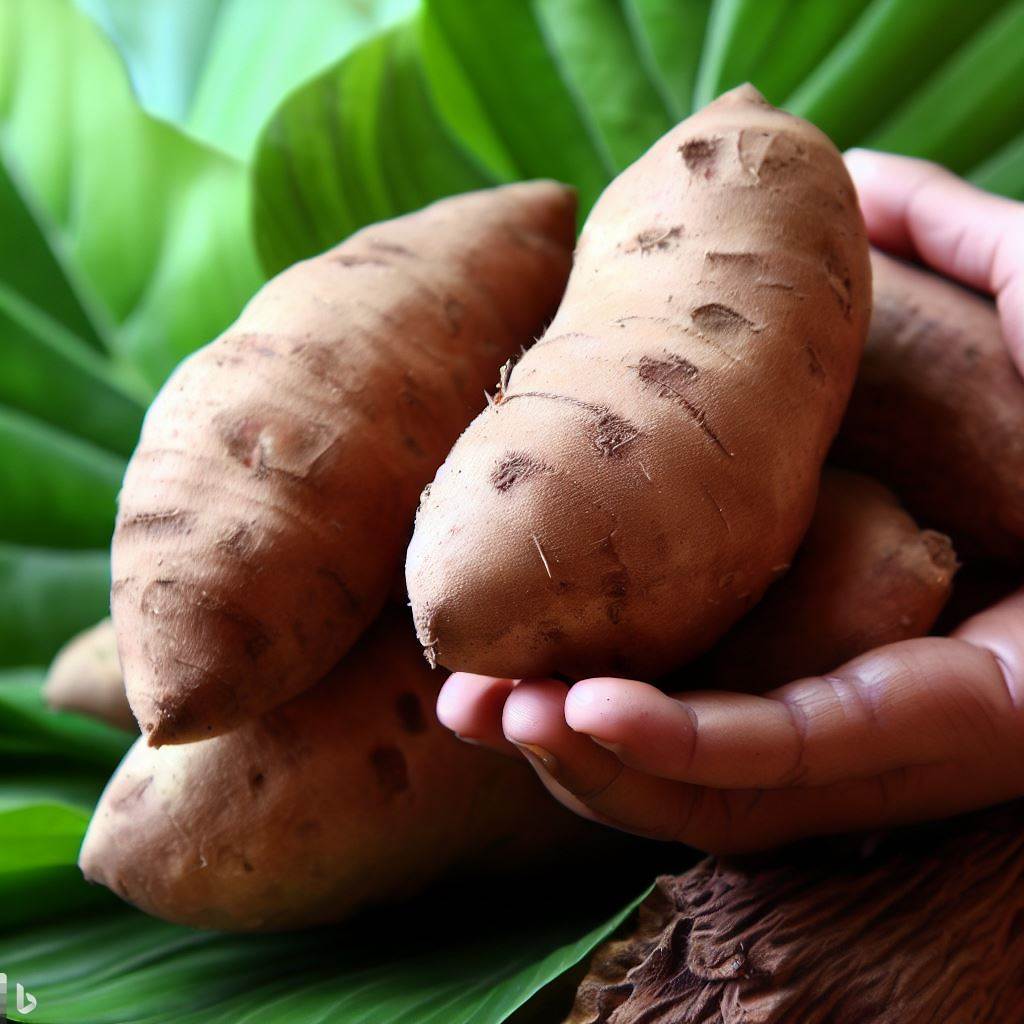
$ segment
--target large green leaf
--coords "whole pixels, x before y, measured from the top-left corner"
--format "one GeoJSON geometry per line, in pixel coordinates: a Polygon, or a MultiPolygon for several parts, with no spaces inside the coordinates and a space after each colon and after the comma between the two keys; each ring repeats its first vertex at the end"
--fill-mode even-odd
{"type": "MultiPolygon", "coordinates": [[[[613,171],[616,163],[597,130],[601,116],[581,117],[583,98],[575,93],[567,67],[563,67],[559,48],[548,38],[538,17],[535,4],[521,0],[492,0],[485,4],[466,4],[458,0],[426,0],[422,44],[435,102],[460,139],[499,175],[510,167],[518,178],[549,177],[572,183],[579,190],[581,209],[588,209],[613,171]]],[[[574,33],[589,28],[584,9],[577,9],[574,33]]],[[[561,49],[568,46],[568,33],[561,33],[561,49]]]]}
{"type": "Polygon", "coordinates": [[[981,164],[971,173],[972,180],[982,187],[1024,201],[1024,130],[1004,147],[981,164]]]}
{"type": "Polygon", "coordinates": [[[996,15],[934,75],[932,79],[867,141],[873,149],[897,149],[908,154],[936,160],[963,174],[1019,131],[1024,117],[1024,0],[1016,0],[996,15]]]}
{"type": "Polygon", "coordinates": [[[786,0],[716,0],[711,11],[694,93],[694,107],[702,107],[726,90],[751,79],[755,68],[775,39],[785,28],[788,4],[786,0]]]}
{"type": "Polygon", "coordinates": [[[639,900],[631,900],[611,916],[568,899],[560,912],[529,893],[514,885],[486,893],[464,888],[368,916],[344,928],[319,930],[298,935],[230,937],[190,931],[125,912],[67,921],[0,939],[0,961],[11,980],[21,982],[38,1000],[37,1020],[83,1024],[204,1024],[320,1024],[500,1024],[548,983],[578,963],[631,913],[639,900]]]}
{"type": "Polygon", "coordinates": [[[5,508],[0,530],[0,540],[35,545],[65,545],[69,547],[103,547],[108,544],[115,511],[116,496],[124,468],[123,459],[20,413],[0,408],[0,491],[4,496],[5,508]]]}
{"type": "MultiPolygon", "coordinates": [[[[104,778],[119,761],[136,736],[78,714],[52,711],[42,697],[43,670],[39,669],[0,669],[0,762],[10,769],[17,762],[31,765],[34,773],[38,774],[39,766],[48,760],[59,761],[64,770],[74,771],[74,778],[79,779],[90,769],[104,778]]],[[[0,789],[0,804],[5,796],[0,789]]]]}
{"type": "Polygon", "coordinates": [[[693,90],[700,61],[711,0],[623,0],[625,14],[632,24],[638,50],[653,79],[658,85],[667,106],[676,121],[688,115],[693,107],[693,90]]]}
{"type": "Polygon", "coordinates": [[[264,131],[254,167],[256,200],[255,211],[261,257],[271,273],[328,247],[369,222],[406,212],[447,194],[483,186],[491,180],[450,135],[431,104],[417,45],[419,22],[411,20],[359,47],[333,68],[299,89],[279,110],[264,131]]]}
{"type": "Polygon", "coordinates": [[[128,66],[135,89],[147,110],[180,125],[207,142],[242,158],[249,156],[259,131],[272,109],[290,91],[378,29],[414,9],[415,0],[272,0],[78,0],[78,4],[94,16],[116,43],[128,66]]]}
{"type": "MultiPolygon", "coordinates": [[[[120,61],[96,25],[67,0],[6,0],[0,7],[0,153],[9,171],[0,193],[6,207],[12,204],[12,189],[22,192],[23,206],[44,220],[40,230],[73,286],[72,292],[91,320],[92,330],[61,289],[61,302],[41,308],[75,332],[101,339],[118,359],[134,366],[155,385],[182,356],[222,330],[260,281],[249,225],[247,180],[243,166],[145,114],[137,105],[120,61]]],[[[33,305],[40,306],[38,290],[5,273],[4,283],[33,305]]],[[[2,267],[17,258],[16,240],[5,237],[2,267]]]]}
{"type": "Polygon", "coordinates": [[[581,112],[592,128],[614,170],[620,170],[637,158],[674,123],[657,82],[650,72],[626,14],[618,0],[534,0],[540,25],[552,54],[581,105],[581,112]]]}
{"type": "MultiPolygon", "coordinates": [[[[1001,0],[872,0],[861,16],[813,72],[797,88],[786,103],[788,109],[817,123],[842,149],[862,141],[901,101],[931,74],[1001,5],[1001,0]]],[[[893,148],[903,149],[898,139],[893,148]]]]}
{"type": "Polygon", "coordinates": [[[46,664],[69,637],[100,620],[109,612],[110,576],[107,550],[79,551],[24,547],[0,544],[0,665],[46,664]]]}

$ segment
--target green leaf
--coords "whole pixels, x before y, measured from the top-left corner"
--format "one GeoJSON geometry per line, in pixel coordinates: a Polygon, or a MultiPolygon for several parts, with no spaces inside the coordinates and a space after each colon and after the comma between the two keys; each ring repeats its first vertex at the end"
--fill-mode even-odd
{"type": "Polygon", "coordinates": [[[948,58],[1000,5],[1002,0],[928,0],[874,0],[826,58],[785,103],[787,109],[810,120],[829,134],[841,149],[864,139],[898,104],[948,58]]]}
{"type": "Polygon", "coordinates": [[[619,0],[534,0],[540,24],[550,48],[580,104],[582,112],[616,173],[635,160],[674,123],[662,97],[648,73],[619,0]]]}
{"type": "Polygon", "coordinates": [[[905,154],[937,160],[961,174],[1009,140],[1020,129],[1024,110],[1024,2],[1017,0],[994,17],[942,67],[924,87],[907,102],[865,143],[870,147],[885,150],[897,149],[905,154]]]}
{"type": "MultiPolygon", "coordinates": [[[[67,0],[6,0],[0,7],[0,152],[8,173],[0,188],[3,206],[18,208],[13,196],[21,195],[20,228],[34,218],[51,251],[50,270],[56,262],[65,272],[59,300],[48,303],[21,277],[4,275],[6,285],[81,337],[101,340],[120,361],[136,366],[151,384],[158,384],[180,358],[227,326],[260,279],[249,227],[247,179],[243,167],[140,111],[121,64],[98,27],[67,0]],[[77,311],[66,292],[77,298],[77,311]]],[[[18,259],[18,239],[4,238],[3,267],[18,259]]],[[[43,270],[45,261],[36,245],[34,258],[43,270]]]]}
{"type": "Polygon", "coordinates": [[[970,176],[972,181],[981,187],[1020,200],[1024,200],[1024,131],[973,171],[970,176]]]}
{"type": "Polygon", "coordinates": [[[273,109],[288,92],[321,70],[383,26],[412,11],[417,0],[288,0],[145,0],[77,0],[106,30],[126,61],[135,90],[149,112],[176,123],[203,140],[243,159],[250,155],[259,131],[273,109]]]}
{"type": "Polygon", "coordinates": [[[461,140],[499,176],[503,169],[492,161],[497,146],[517,178],[553,178],[578,187],[581,210],[587,211],[614,171],[613,161],[592,127],[581,114],[581,99],[575,95],[550,41],[545,36],[532,5],[518,0],[493,0],[486,4],[467,4],[460,0],[425,0],[423,51],[438,107],[461,140]],[[451,83],[461,77],[463,88],[455,89],[451,83]],[[475,100],[471,109],[466,94],[475,100]]]}
{"type": "Polygon", "coordinates": [[[20,413],[0,408],[0,491],[4,496],[5,510],[0,532],[0,540],[30,545],[64,545],[68,547],[104,547],[109,543],[116,507],[116,499],[124,467],[124,460],[20,413]]]}
{"type": "Polygon", "coordinates": [[[0,940],[0,965],[37,997],[39,1019],[92,1024],[154,1024],[172,1019],[178,1024],[311,1024],[328,1020],[337,1024],[499,1024],[548,983],[577,964],[631,914],[640,900],[635,898],[604,921],[582,924],[588,915],[577,906],[563,912],[541,911],[536,898],[492,905],[482,915],[479,894],[466,890],[369,915],[347,927],[280,936],[222,936],[188,931],[126,911],[41,927],[0,940]]]}
{"type": "Polygon", "coordinates": [[[83,786],[36,780],[28,785],[0,785],[0,931],[28,923],[35,925],[56,915],[63,916],[89,906],[111,906],[113,901],[108,893],[86,884],[76,864],[78,851],[89,820],[89,808],[98,793],[98,784],[93,780],[86,800],[83,786]],[[70,801],[64,799],[65,792],[71,794],[70,801]]]}
{"type": "Polygon", "coordinates": [[[19,410],[122,456],[130,455],[138,436],[145,406],[141,397],[131,392],[116,376],[111,364],[58,322],[0,280],[0,334],[4,348],[4,371],[0,378],[0,403],[19,410]]]}
{"type": "Polygon", "coordinates": [[[694,103],[696,107],[702,107],[724,92],[752,78],[754,70],[769,46],[782,29],[790,4],[787,0],[715,0],[710,15],[695,88],[694,103]]]}
{"type": "Polygon", "coordinates": [[[295,92],[278,110],[263,132],[254,165],[255,219],[261,256],[269,273],[325,249],[370,222],[406,212],[448,194],[484,186],[492,181],[453,139],[433,108],[419,57],[416,21],[398,26],[358,48],[342,61],[295,92]]]}
{"type": "Polygon", "coordinates": [[[66,767],[79,766],[106,775],[115,767],[136,737],[131,734],[78,714],[50,710],[42,695],[42,685],[45,674],[42,669],[0,670],[0,764],[13,765],[15,761],[30,762],[37,768],[41,759],[50,758],[66,767]]]}
{"type": "Polygon", "coordinates": [[[750,77],[753,82],[772,104],[781,104],[831,50],[867,6],[868,0],[794,0],[788,5],[782,26],[774,42],[763,51],[750,77]]]}
{"type": "Polygon", "coordinates": [[[675,121],[681,120],[693,110],[693,90],[702,51],[711,0],[623,0],[625,13],[632,26],[638,49],[652,77],[658,84],[665,102],[675,121]]]}
{"type": "Polygon", "coordinates": [[[70,636],[93,624],[109,613],[110,572],[108,551],[51,550],[0,544],[0,665],[46,664],[70,636]]]}
{"type": "Polygon", "coordinates": [[[88,347],[98,349],[104,346],[107,325],[96,323],[100,310],[86,309],[87,291],[67,264],[60,239],[46,224],[44,215],[30,203],[28,187],[20,183],[0,134],[0,217],[4,226],[3,242],[0,246],[0,279],[9,293],[21,296],[25,306],[40,311],[88,347]]]}

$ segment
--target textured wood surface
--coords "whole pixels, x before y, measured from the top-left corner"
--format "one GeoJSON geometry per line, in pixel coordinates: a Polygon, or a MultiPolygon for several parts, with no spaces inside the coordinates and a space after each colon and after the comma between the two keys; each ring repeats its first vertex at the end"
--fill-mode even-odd
{"type": "Polygon", "coordinates": [[[568,1024],[927,1024],[1021,1024],[1024,1020],[1024,802],[948,822],[871,838],[818,842],[761,858],[705,859],[682,876],[664,877],[642,907],[634,933],[599,948],[580,987],[568,1024]]]}

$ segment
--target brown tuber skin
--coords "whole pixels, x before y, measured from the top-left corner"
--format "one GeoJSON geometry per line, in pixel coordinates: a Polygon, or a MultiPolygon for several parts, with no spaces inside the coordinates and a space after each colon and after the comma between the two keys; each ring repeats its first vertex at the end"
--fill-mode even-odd
{"type": "Polygon", "coordinates": [[[899,494],[916,516],[950,534],[962,554],[988,556],[1018,565],[1024,564],[1024,384],[1009,355],[993,302],[943,278],[873,251],[874,311],[862,366],[836,445],[836,459],[878,477],[899,494]]]}
{"type": "Polygon", "coordinates": [[[813,512],[821,465],[842,416],[859,360],[870,311],[869,251],[853,185],[833,144],[812,125],[770,107],[751,86],[735,89],[672,130],[606,188],[584,227],[564,301],[547,334],[520,361],[494,401],[463,434],[422,501],[407,562],[407,582],[420,638],[429,656],[450,668],[494,676],[587,676],[607,673],[654,678],[705,650],[748,609],[790,562],[813,512]]]}
{"type": "Polygon", "coordinates": [[[191,744],[153,748],[140,739],[127,755],[101,798],[79,856],[84,874],[150,914],[190,926],[234,931],[281,930],[340,920],[366,904],[403,899],[450,870],[505,870],[548,856],[562,856],[595,829],[552,801],[526,765],[462,742],[441,727],[432,712],[438,681],[425,663],[406,615],[388,611],[338,668],[305,694],[224,736],[191,744]]]}
{"type": "Polygon", "coordinates": [[[303,691],[340,659],[380,611],[399,569],[419,493],[479,405],[498,365],[538,335],[555,310],[568,274],[575,228],[575,201],[570,188],[537,181],[455,197],[399,219],[369,227],[330,251],[285,271],[259,291],[227,333],[182,364],[153,404],[125,479],[113,547],[112,607],[129,700],[151,744],[191,742],[221,733],[303,691]]]}
{"type": "Polygon", "coordinates": [[[802,677],[822,674],[859,655],[894,642],[927,635],[949,598],[957,563],[949,538],[932,530],[921,530],[888,489],[865,476],[828,468],[825,472],[814,517],[789,573],[770,588],[762,601],[721,640],[703,660],[679,672],[672,682],[692,688],[762,692],[802,677]]]}
{"type": "Polygon", "coordinates": [[[110,619],[106,619],[74,637],[59,651],[47,674],[43,694],[48,705],[55,710],[78,712],[130,732],[137,732],[137,725],[128,703],[118,657],[114,629],[110,619]]]}

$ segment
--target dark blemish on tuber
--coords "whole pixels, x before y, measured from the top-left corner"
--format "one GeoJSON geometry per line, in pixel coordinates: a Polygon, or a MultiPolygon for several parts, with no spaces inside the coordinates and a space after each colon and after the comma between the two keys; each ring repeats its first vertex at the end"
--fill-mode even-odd
{"type": "Polygon", "coordinates": [[[640,379],[647,383],[655,383],[663,386],[687,384],[693,381],[699,376],[700,370],[696,365],[683,357],[673,353],[667,353],[659,359],[644,355],[635,368],[640,379]]]}
{"type": "Polygon", "coordinates": [[[369,266],[390,267],[390,262],[380,257],[365,255],[361,255],[346,253],[340,253],[338,254],[332,254],[325,257],[329,262],[333,262],[341,265],[345,267],[352,267],[369,266]]]}
{"type": "Polygon", "coordinates": [[[343,596],[347,604],[352,611],[359,611],[362,607],[362,600],[358,594],[350,588],[343,576],[337,571],[329,567],[320,567],[317,571],[318,575],[330,582],[343,596]]]}
{"type": "Polygon", "coordinates": [[[265,774],[261,771],[257,771],[249,776],[249,782],[250,790],[255,794],[262,790],[265,783],[265,774]]]}
{"type": "Polygon", "coordinates": [[[398,696],[395,703],[395,710],[402,728],[406,733],[415,734],[425,732],[427,725],[420,700],[417,694],[408,692],[398,696]]]}
{"type": "Polygon", "coordinates": [[[409,789],[408,765],[405,756],[396,746],[382,746],[374,749],[370,755],[370,763],[375,773],[378,785],[386,798],[391,798],[409,789]]]}
{"type": "Polygon", "coordinates": [[[691,317],[694,324],[700,331],[715,335],[734,335],[741,332],[756,332],[760,330],[755,324],[736,310],[726,305],[719,303],[709,303],[691,309],[691,317]]]}
{"type": "Polygon", "coordinates": [[[709,179],[715,175],[717,154],[719,149],[719,140],[714,138],[696,138],[687,141],[680,146],[679,151],[689,171],[693,174],[709,179]]]}
{"type": "Polygon", "coordinates": [[[605,456],[617,455],[623,447],[639,435],[639,429],[604,406],[584,401],[573,396],[547,392],[519,392],[505,397],[506,402],[525,398],[552,400],[568,404],[587,411],[596,417],[596,421],[591,439],[599,452],[605,456]]]}
{"type": "Polygon", "coordinates": [[[787,132],[767,131],[756,129],[742,129],[739,133],[737,141],[737,152],[741,165],[758,181],[767,180],[789,172],[795,165],[807,162],[807,152],[804,146],[787,132]]]}
{"type": "Polygon", "coordinates": [[[628,421],[606,409],[598,417],[595,432],[592,439],[595,446],[601,455],[611,457],[620,455],[623,448],[636,438],[639,433],[638,429],[628,421]]]}
{"type": "Polygon", "coordinates": [[[565,639],[567,635],[565,630],[561,626],[556,623],[548,622],[543,622],[539,625],[537,633],[540,639],[546,643],[557,643],[565,639]]]}
{"type": "Polygon", "coordinates": [[[244,415],[233,409],[213,417],[213,425],[226,452],[234,461],[251,470],[257,479],[265,479],[273,473],[305,482],[309,481],[320,459],[331,450],[339,437],[336,425],[297,418],[282,410],[263,409],[257,414],[244,415]]]}
{"type": "Polygon", "coordinates": [[[542,471],[543,467],[523,453],[516,452],[505,455],[500,461],[491,474],[491,482],[493,487],[500,492],[507,492],[521,480],[529,478],[542,471]]]}
{"type": "Polygon", "coordinates": [[[402,256],[415,256],[414,252],[408,248],[399,244],[379,240],[367,239],[369,247],[377,251],[402,256]]]}
{"type": "Polygon", "coordinates": [[[238,523],[223,537],[216,542],[216,548],[241,560],[246,560],[254,554],[258,546],[251,526],[244,523],[238,523]]]}
{"type": "Polygon", "coordinates": [[[629,253],[638,252],[642,255],[648,255],[656,251],[665,252],[675,248],[683,235],[684,231],[683,225],[677,225],[671,228],[661,227],[652,227],[639,232],[624,248],[624,252],[629,253]]]}
{"type": "Polygon", "coordinates": [[[629,572],[624,568],[607,572],[601,578],[601,590],[608,603],[606,607],[606,614],[610,622],[615,625],[620,622],[629,584],[629,572]]]}
{"type": "Polygon", "coordinates": [[[824,265],[828,283],[839,303],[845,319],[850,320],[852,316],[852,281],[849,269],[843,260],[831,251],[825,254],[824,265]]]}
{"type": "Polygon", "coordinates": [[[804,350],[808,358],[808,364],[811,376],[815,379],[820,380],[824,380],[827,375],[814,346],[809,342],[805,342],[804,346],[804,350]]]}
{"type": "Polygon", "coordinates": [[[115,799],[111,799],[110,804],[111,808],[120,811],[132,806],[140,801],[142,797],[153,781],[155,776],[151,775],[146,778],[138,782],[133,786],[123,795],[115,799]]]}
{"type": "Polygon", "coordinates": [[[690,361],[674,353],[667,353],[659,359],[648,356],[642,357],[639,363],[633,367],[642,383],[655,387],[660,397],[668,399],[680,405],[705,435],[725,454],[731,457],[732,453],[724,444],[708,422],[706,411],[684,392],[692,388],[699,389],[701,370],[690,361]]]}
{"type": "Polygon", "coordinates": [[[443,306],[446,319],[450,334],[454,336],[458,334],[461,328],[463,321],[465,312],[465,308],[463,304],[454,298],[449,297],[444,300],[443,306]]]}
{"type": "Polygon", "coordinates": [[[186,534],[192,530],[195,522],[195,514],[182,509],[173,509],[138,514],[124,517],[118,520],[117,527],[119,533],[134,532],[143,533],[150,537],[186,534]]]}

